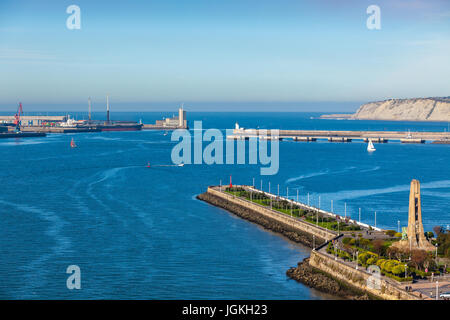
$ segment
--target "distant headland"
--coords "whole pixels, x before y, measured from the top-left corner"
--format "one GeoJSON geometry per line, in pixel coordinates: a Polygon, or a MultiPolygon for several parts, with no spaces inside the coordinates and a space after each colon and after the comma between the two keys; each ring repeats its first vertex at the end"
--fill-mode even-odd
{"type": "Polygon", "coordinates": [[[423,98],[401,99],[390,99],[382,101],[371,102],[361,105],[355,114],[332,114],[322,115],[320,119],[346,119],[369,120],[382,120],[405,121],[450,121],[450,96],[446,97],[435,97],[423,98]]]}

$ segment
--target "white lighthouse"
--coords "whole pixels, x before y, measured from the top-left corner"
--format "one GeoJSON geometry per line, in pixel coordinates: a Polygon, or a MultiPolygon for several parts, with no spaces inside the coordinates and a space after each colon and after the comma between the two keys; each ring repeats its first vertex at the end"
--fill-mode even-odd
{"type": "Polygon", "coordinates": [[[179,111],[178,120],[178,126],[181,128],[185,128],[187,127],[186,112],[183,108],[183,105],[179,108],[178,113],[179,111]]]}

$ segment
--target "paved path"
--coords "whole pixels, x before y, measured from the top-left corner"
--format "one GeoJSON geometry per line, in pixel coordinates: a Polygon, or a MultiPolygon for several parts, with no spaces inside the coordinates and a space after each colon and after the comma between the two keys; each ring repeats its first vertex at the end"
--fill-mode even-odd
{"type": "Polygon", "coordinates": [[[428,280],[418,280],[417,282],[410,285],[413,291],[417,292],[427,299],[436,299],[436,280],[438,280],[439,294],[441,294],[444,292],[450,292],[450,279],[447,277],[437,277],[432,281],[428,280]]]}

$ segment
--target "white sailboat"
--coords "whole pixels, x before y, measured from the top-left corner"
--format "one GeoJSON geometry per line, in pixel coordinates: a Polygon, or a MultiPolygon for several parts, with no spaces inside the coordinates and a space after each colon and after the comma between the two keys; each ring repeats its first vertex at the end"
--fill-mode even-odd
{"type": "Polygon", "coordinates": [[[374,147],[374,146],[371,139],[369,139],[368,146],[367,145],[367,150],[368,152],[372,152],[376,150],[374,147]]]}

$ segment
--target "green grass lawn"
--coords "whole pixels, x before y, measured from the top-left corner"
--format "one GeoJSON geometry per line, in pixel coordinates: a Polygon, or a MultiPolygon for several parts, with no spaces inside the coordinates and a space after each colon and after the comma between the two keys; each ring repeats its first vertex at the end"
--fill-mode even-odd
{"type": "MultiPolygon", "coordinates": [[[[270,199],[266,197],[261,200],[260,195],[256,194],[254,196],[258,198],[254,198],[250,199],[250,196],[248,192],[238,191],[232,191],[226,190],[224,191],[235,196],[240,197],[266,207],[270,207],[270,199]]],[[[297,208],[296,209],[292,209],[288,207],[282,207],[278,208],[279,202],[272,200],[272,209],[287,215],[299,218],[305,215],[305,211],[301,209],[297,208]]],[[[326,229],[333,231],[337,231],[337,229],[332,226],[336,224],[336,221],[326,222],[322,222],[320,218],[318,223],[316,223],[316,219],[308,217],[306,221],[312,224],[317,225],[326,229]]],[[[352,230],[346,230],[348,225],[343,222],[340,225],[340,231],[354,231],[352,230]]]]}

